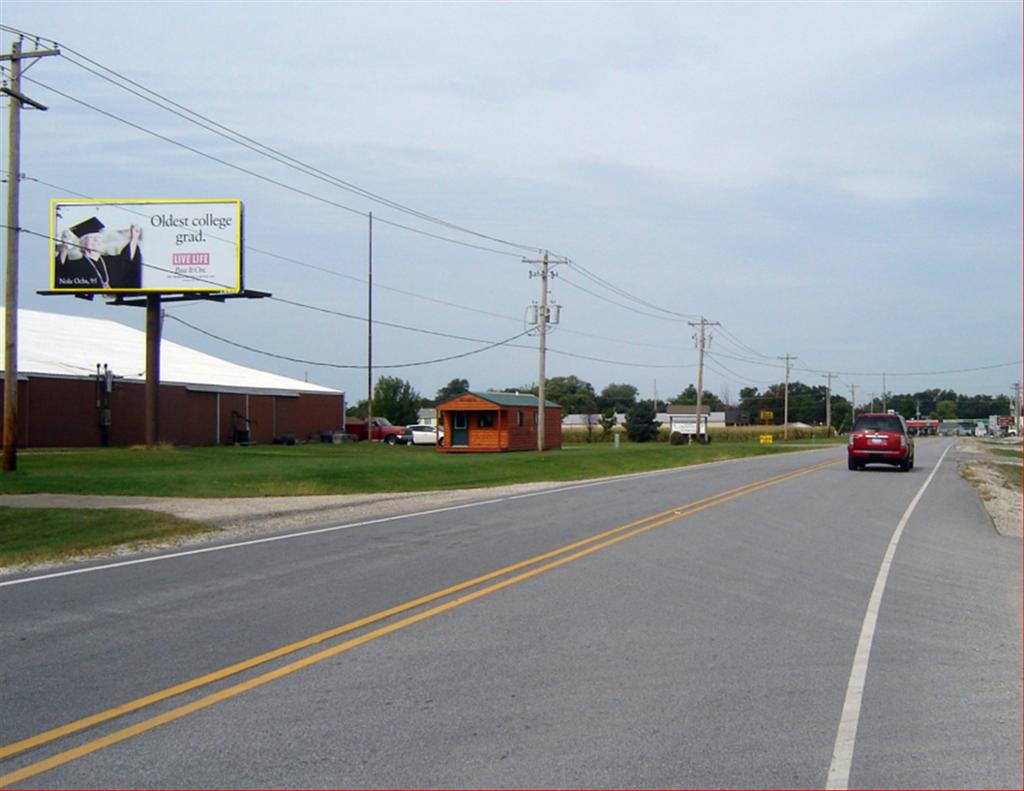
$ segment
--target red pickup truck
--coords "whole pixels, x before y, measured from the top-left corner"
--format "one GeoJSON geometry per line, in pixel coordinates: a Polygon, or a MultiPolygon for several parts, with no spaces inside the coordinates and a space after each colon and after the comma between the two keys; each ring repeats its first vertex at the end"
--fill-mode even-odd
{"type": "MultiPolygon", "coordinates": [[[[394,426],[384,417],[372,417],[372,434],[371,439],[375,441],[382,441],[390,445],[395,445],[403,437],[405,426],[394,426]]],[[[345,427],[345,432],[353,435],[360,440],[367,440],[367,425],[365,419],[353,418],[346,418],[345,427]]]]}

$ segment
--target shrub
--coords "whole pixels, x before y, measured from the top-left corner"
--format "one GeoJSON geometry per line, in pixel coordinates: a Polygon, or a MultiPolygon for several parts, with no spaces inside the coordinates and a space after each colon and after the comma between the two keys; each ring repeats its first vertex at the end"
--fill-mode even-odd
{"type": "Polygon", "coordinates": [[[632,442],[644,442],[657,439],[659,435],[659,425],[656,419],[656,411],[652,402],[644,401],[632,406],[627,413],[626,424],[626,434],[632,442]]]}

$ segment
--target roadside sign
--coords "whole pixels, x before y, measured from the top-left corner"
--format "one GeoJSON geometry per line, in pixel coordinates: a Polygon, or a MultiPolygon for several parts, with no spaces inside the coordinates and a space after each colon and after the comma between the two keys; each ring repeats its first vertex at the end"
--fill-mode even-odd
{"type": "Polygon", "coordinates": [[[773,435],[769,434],[761,434],[760,437],[760,444],[765,445],[769,445],[773,444],[773,435]]]}

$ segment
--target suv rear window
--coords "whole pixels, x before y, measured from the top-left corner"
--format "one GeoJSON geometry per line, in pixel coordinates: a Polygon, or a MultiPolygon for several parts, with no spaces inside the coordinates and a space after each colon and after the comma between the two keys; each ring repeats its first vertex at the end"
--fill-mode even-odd
{"type": "Polygon", "coordinates": [[[902,423],[899,417],[890,415],[870,415],[857,417],[854,423],[853,431],[877,431],[903,433],[903,428],[902,423]]]}

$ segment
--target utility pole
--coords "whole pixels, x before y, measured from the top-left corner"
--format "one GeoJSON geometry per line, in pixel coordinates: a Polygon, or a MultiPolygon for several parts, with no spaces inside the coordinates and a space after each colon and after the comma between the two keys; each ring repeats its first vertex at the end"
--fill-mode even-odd
{"type": "Polygon", "coordinates": [[[826,411],[826,423],[828,435],[830,438],[832,435],[831,412],[831,384],[832,380],[836,375],[830,372],[824,375],[827,380],[826,411]]]}
{"type": "Polygon", "coordinates": [[[784,433],[783,437],[784,441],[788,439],[788,389],[790,370],[790,362],[798,358],[787,353],[787,354],[777,358],[785,360],[786,366],[784,400],[784,433]]]}
{"type": "Polygon", "coordinates": [[[882,413],[887,411],[886,380],[886,375],[883,371],[882,376],[882,392],[881,396],[882,408],[882,413]]]}
{"type": "Polygon", "coordinates": [[[856,415],[856,405],[855,394],[857,386],[853,384],[850,385],[851,397],[851,432],[856,415]]]}
{"type": "Polygon", "coordinates": [[[1021,412],[1021,382],[1017,381],[1012,386],[1014,390],[1013,411],[1012,416],[1014,429],[1020,433],[1020,427],[1019,423],[1021,412]]]}
{"type": "Polygon", "coordinates": [[[10,55],[0,55],[0,61],[11,61],[11,86],[0,86],[0,92],[9,96],[8,158],[7,167],[9,180],[6,213],[7,236],[6,241],[4,387],[3,432],[3,472],[14,472],[16,468],[18,380],[17,357],[17,327],[18,295],[20,168],[21,109],[25,105],[44,112],[46,107],[21,93],[22,60],[61,54],[57,49],[22,52],[22,38],[13,43],[10,55]]]}
{"type": "Polygon", "coordinates": [[[369,211],[368,238],[368,306],[367,329],[367,390],[368,394],[367,401],[367,415],[366,419],[367,439],[368,443],[372,442],[373,395],[372,372],[373,347],[372,314],[373,301],[372,296],[373,260],[373,214],[369,211]]]}
{"type": "Polygon", "coordinates": [[[705,349],[705,327],[710,326],[717,326],[721,323],[706,320],[702,315],[699,322],[687,322],[692,326],[699,326],[698,334],[695,338],[699,350],[698,361],[698,372],[695,423],[697,443],[704,444],[703,433],[701,429],[701,417],[704,355],[705,349]]]}
{"type": "Polygon", "coordinates": [[[561,263],[565,263],[567,259],[562,258],[555,260],[550,257],[549,252],[545,250],[541,259],[537,260],[523,259],[524,263],[540,265],[540,272],[530,272],[530,277],[539,276],[541,280],[541,293],[539,309],[537,318],[539,342],[538,408],[537,423],[537,451],[544,451],[545,426],[546,382],[546,341],[547,325],[550,319],[548,303],[548,284],[550,279],[556,276],[554,272],[550,272],[550,266],[561,263]]]}

